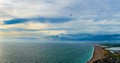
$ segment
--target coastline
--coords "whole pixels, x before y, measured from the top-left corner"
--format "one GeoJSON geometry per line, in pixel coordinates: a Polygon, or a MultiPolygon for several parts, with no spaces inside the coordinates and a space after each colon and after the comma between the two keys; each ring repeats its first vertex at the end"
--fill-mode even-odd
{"type": "Polygon", "coordinates": [[[101,47],[97,45],[94,45],[94,50],[92,55],[90,59],[90,61],[89,59],[87,63],[92,63],[97,60],[105,58],[104,57],[104,49],[101,47]]]}
{"type": "Polygon", "coordinates": [[[94,54],[95,48],[93,45],[93,51],[92,49],[91,58],[90,56],[89,60],[88,60],[85,62],[89,62],[92,58],[94,54]]]}

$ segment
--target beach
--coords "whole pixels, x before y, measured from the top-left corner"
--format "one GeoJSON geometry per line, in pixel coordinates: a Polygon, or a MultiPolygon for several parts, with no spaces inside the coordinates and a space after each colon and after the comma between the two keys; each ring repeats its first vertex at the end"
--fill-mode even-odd
{"type": "Polygon", "coordinates": [[[94,45],[94,50],[93,57],[90,59],[91,60],[86,63],[92,63],[97,60],[102,59],[106,56],[104,56],[105,53],[104,52],[105,50],[101,47],[97,45],[94,45]]]}

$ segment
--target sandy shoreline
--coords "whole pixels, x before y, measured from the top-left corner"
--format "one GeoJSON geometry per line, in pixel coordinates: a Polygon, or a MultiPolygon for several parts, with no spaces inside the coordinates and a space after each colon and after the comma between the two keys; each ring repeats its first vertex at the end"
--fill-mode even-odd
{"type": "Polygon", "coordinates": [[[95,45],[94,46],[94,50],[93,57],[90,59],[91,60],[86,63],[92,63],[97,60],[105,58],[104,57],[104,49],[102,47],[95,45]]]}

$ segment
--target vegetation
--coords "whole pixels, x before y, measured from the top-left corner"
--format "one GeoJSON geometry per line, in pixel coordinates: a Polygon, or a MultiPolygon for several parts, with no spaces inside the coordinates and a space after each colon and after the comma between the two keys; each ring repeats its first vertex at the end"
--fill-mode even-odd
{"type": "Polygon", "coordinates": [[[112,58],[115,58],[120,59],[120,54],[111,54],[110,52],[109,56],[112,58]]]}
{"type": "Polygon", "coordinates": [[[105,59],[104,57],[101,61],[101,59],[94,62],[92,63],[120,63],[120,53],[112,53],[108,50],[106,50],[104,51],[105,59]]]}
{"type": "Polygon", "coordinates": [[[120,47],[120,43],[113,43],[115,44],[111,43],[101,43],[101,45],[112,47],[120,47]]]}

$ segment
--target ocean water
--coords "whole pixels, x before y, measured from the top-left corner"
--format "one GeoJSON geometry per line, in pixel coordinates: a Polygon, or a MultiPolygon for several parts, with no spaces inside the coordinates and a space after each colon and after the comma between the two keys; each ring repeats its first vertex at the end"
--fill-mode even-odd
{"type": "Polygon", "coordinates": [[[88,61],[90,59],[93,52],[93,46],[91,45],[86,44],[74,43],[0,43],[0,63],[86,63],[86,61],[88,61]]]}

